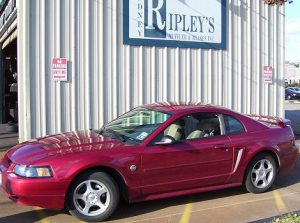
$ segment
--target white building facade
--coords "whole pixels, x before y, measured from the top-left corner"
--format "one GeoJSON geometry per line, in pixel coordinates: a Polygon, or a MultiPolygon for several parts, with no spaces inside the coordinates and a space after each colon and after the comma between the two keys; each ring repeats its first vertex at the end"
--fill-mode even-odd
{"type": "Polygon", "coordinates": [[[285,10],[283,6],[268,6],[261,0],[226,0],[199,1],[189,0],[17,0],[18,85],[19,135],[21,141],[45,135],[81,129],[96,129],[128,110],[147,103],[167,101],[196,101],[221,105],[239,112],[283,116],[285,10]],[[67,81],[54,81],[52,71],[52,58],[67,58],[67,81]],[[264,83],[264,66],[272,66],[272,83],[264,83]],[[149,33],[159,28],[163,37],[149,33]],[[191,32],[204,34],[196,36],[191,32]]]}
{"type": "Polygon", "coordinates": [[[288,84],[298,84],[300,87],[300,68],[296,66],[295,65],[294,63],[290,63],[286,62],[285,67],[285,83],[288,84]]]}

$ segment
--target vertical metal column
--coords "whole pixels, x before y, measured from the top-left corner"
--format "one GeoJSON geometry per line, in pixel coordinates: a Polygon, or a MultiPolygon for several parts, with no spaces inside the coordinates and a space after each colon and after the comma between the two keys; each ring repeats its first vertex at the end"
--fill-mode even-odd
{"type": "Polygon", "coordinates": [[[0,109],[0,124],[3,124],[6,117],[4,116],[6,115],[5,112],[4,108],[5,108],[5,75],[4,64],[3,57],[2,44],[0,44],[0,77],[0,102],[1,100],[0,109]]]}
{"type": "MultiPolygon", "coordinates": [[[[32,62],[36,58],[33,58],[32,49],[37,48],[37,42],[33,42],[30,38],[32,28],[34,25],[30,23],[31,16],[32,10],[30,3],[33,2],[29,0],[17,0],[18,16],[18,37],[17,41],[18,47],[18,80],[19,118],[19,137],[21,140],[28,139],[32,137],[32,123],[31,117],[35,118],[31,104],[34,99],[34,95],[31,94],[31,86],[32,76],[31,72],[32,62]]],[[[39,73],[35,73],[34,76],[39,75],[39,73]]]]}

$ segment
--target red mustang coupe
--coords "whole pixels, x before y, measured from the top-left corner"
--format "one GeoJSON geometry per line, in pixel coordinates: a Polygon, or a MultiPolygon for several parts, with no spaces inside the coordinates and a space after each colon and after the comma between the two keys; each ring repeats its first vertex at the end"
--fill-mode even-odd
{"type": "Polygon", "coordinates": [[[243,185],[249,192],[258,193],[264,192],[271,187],[277,174],[293,168],[298,158],[298,151],[292,130],[287,121],[278,118],[263,116],[245,116],[221,107],[197,103],[178,104],[174,103],[163,104],[152,104],[139,107],[121,116],[97,131],[80,131],[49,136],[20,144],[9,150],[0,163],[0,180],[2,192],[9,198],[19,204],[38,206],[50,209],[62,209],[66,207],[74,215],[81,219],[88,221],[100,221],[109,218],[116,209],[120,196],[130,202],[136,202],[207,191],[243,185]]]}

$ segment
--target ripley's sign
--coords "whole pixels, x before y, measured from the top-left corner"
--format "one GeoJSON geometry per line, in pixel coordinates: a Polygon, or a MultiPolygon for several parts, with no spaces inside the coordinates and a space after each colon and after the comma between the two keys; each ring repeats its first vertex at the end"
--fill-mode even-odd
{"type": "Polygon", "coordinates": [[[135,45],[155,46],[166,47],[164,46],[175,47],[201,48],[214,49],[225,49],[226,45],[226,0],[140,0],[124,0],[124,44],[135,45]]]}

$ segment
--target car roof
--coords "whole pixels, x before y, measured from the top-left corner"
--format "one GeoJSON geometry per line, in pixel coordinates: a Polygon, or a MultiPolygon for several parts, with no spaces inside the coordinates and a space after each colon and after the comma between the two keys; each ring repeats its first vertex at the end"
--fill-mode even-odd
{"type": "Polygon", "coordinates": [[[192,112],[202,110],[202,111],[207,110],[216,109],[216,111],[224,110],[233,112],[232,111],[226,108],[219,106],[220,105],[209,104],[198,102],[160,102],[156,103],[148,104],[141,107],[144,107],[152,109],[161,110],[172,113],[177,113],[192,112]]]}

